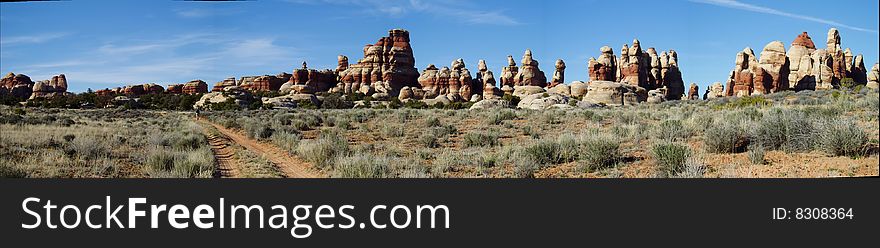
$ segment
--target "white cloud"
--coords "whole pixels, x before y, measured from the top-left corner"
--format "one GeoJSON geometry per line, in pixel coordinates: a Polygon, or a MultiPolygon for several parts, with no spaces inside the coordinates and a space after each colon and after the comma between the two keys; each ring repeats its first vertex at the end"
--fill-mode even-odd
{"type": "Polygon", "coordinates": [[[865,32],[877,33],[879,31],[858,27],[852,26],[830,20],[809,16],[787,12],[771,8],[754,5],[737,1],[738,0],[690,0],[691,2],[714,5],[727,8],[744,10],[752,12],[768,14],[792,18],[810,21],[853,30],[865,32]]]}
{"type": "Polygon", "coordinates": [[[22,44],[31,44],[42,43],[61,38],[70,35],[70,33],[44,33],[42,34],[29,35],[21,36],[14,36],[8,37],[0,36],[0,45],[5,46],[9,45],[22,44]]]}
{"type": "Polygon", "coordinates": [[[231,15],[237,12],[226,9],[212,8],[209,9],[205,8],[194,8],[192,9],[178,9],[173,12],[178,16],[184,18],[203,18],[210,17],[231,15]]]}
{"type": "Polygon", "coordinates": [[[511,25],[517,25],[521,23],[514,18],[507,15],[502,11],[490,11],[478,9],[466,2],[451,0],[288,0],[288,2],[299,4],[308,4],[312,5],[321,4],[328,4],[348,6],[364,9],[365,12],[379,16],[383,16],[400,17],[409,14],[427,14],[442,17],[450,17],[457,21],[470,24],[511,25]]]}

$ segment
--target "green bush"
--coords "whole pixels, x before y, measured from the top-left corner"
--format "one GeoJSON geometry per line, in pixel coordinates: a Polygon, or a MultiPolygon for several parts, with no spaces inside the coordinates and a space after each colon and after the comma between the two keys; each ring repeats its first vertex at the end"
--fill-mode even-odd
{"type": "Polygon", "coordinates": [[[834,156],[840,156],[859,157],[865,155],[867,150],[868,138],[868,134],[857,126],[853,121],[846,119],[838,119],[836,120],[829,120],[822,126],[825,127],[821,130],[819,146],[826,152],[834,156]]]}
{"type": "Polygon", "coordinates": [[[349,151],[349,145],[345,137],[337,133],[327,132],[329,133],[322,133],[317,140],[304,140],[300,142],[297,148],[297,155],[314,164],[320,168],[325,168],[332,165],[331,163],[337,156],[347,154],[349,151]]]}
{"type": "Polygon", "coordinates": [[[669,177],[674,176],[684,171],[686,161],[691,154],[690,150],[686,145],[674,143],[662,143],[652,145],[652,154],[657,163],[660,174],[669,177]]]}
{"type": "Polygon", "coordinates": [[[385,156],[380,156],[369,154],[362,154],[358,153],[350,156],[339,157],[335,160],[334,177],[347,178],[387,178],[390,172],[389,167],[391,159],[385,156]]]}
{"type": "Polygon", "coordinates": [[[587,171],[594,171],[614,166],[622,159],[622,155],[620,151],[621,140],[609,134],[597,134],[585,138],[582,147],[583,147],[581,155],[584,164],[583,169],[587,171]]]}
{"type": "Polygon", "coordinates": [[[491,130],[487,132],[474,132],[468,133],[463,136],[463,147],[490,147],[500,145],[499,136],[500,138],[500,133],[495,130],[491,130]]]}
{"type": "Polygon", "coordinates": [[[749,146],[748,151],[748,155],[749,161],[753,164],[764,164],[765,160],[765,150],[763,146],[758,144],[753,144],[749,146]]]}
{"type": "Polygon", "coordinates": [[[686,127],[682,123],[682,121],[678,120],[663,120],[660,124],[656,130],[655,128],[655,136],[659,139],[667,141],[687,140],[690,135],[690,133],[686,127]]]}
{"type": "Polygon", "coordinates": [[[707,151],[715,153],[737,153],[744,152],[750,141],[749,133],[737,123],[733,123],[716,120],[714,127],[709,128],[705,131],[704,142],[707,151]]]}

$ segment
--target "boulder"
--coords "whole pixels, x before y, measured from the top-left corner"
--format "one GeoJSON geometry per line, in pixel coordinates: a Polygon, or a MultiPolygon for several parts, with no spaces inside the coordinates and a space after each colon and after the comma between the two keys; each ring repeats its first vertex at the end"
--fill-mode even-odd
{"type": "Polygon", "coordinates": [[[552,93],[537,93],[539,94],[534,94],[523,97],[517,105],[517,108],[523,109],[527,109],[540,110],[552,108],[555,104],[563,104],[567,105],[569,101],[569,97],[563,95],[552,93]]]}
{"type": "Polygon", "coordinates": [[[584,96],[582,101],[595,104],[600,104],[612,106],[618,106],[626,104],[632,104],[645,101],[647,97],[647,91],[643,88],[625,83],[619,83],[607,81],[595,81],[590,83],[587,94],[584,96]]]}
{"type": "Polygon", "coordinates": [[[294,85],[289,88],[289,94],[313,94],[316,92],[315,88],[309,85],[294,85]]]}
{"type": "Polygon", "coordinates": [[[551,88],[546,92],[559,94],[567,96],[572,96],[571,89],[570,85],[560,84],[553,87],[551,88]]]}
{"type": "Polygon", "coordinates": [[[869,74],[868,72],[867,79],[868,83],[867,81],[866,87],[870,88],[875,89],[875,90],[880,89],[880,64],[875,63],[872,67],[872,68],[869,74]]]}
{"type": "Polygon", "coordinates": [[[648,96],[646,102],[651,103],[661,103],[667,100],[665,99],[666,95],[666,88],[658,88],[660,89],[656,89],[648,91],[648,96]]]}
{"type": "Polygon", "coordinates": [[[481,109],[492,109],[511,108],[510,103],[507,101],[499,99],[484,99],[475,103],[469,108],[470,110],[481,109]]]}
{"type": "Polygon", "coordinates": [[[478,102],[482,100],[482,95],[479,95],[475,94],[474,96],[473,94],[469,101],[472,102],[478,102]]]}
{"type": "Polygon", "coordinates": [[[412,88],[406,86],[402,88],[401,88],[400,92],[398,96],[398,99],[402,101],[414,98],[414,94],[412,88]]]}
{"type": "Polygon", "coordinates": [[[521,98],[525,97],[526,96],[535,94],[544,93],[545,91],[542,87],[538,86],[515,86],[513,91],[512,94],[521,98]]]}
{"type": "Polygon", "coordinates": [[[581,81],[575,81],[571,83],[570,88],[570,92],[571,96],[580,98],[586,95],[588,87],[588,84],[581,81]]]}

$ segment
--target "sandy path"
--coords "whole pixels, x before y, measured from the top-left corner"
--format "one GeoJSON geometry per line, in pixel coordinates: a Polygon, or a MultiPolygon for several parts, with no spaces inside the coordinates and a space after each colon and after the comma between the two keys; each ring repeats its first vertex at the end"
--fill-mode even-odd
{"type": "Polygon", "coordinates": [[[234,154],[233,148],[229,147],[228,141],[225,137],[211,133],[207,133],[207,139],[214,154],[215,160],[217,163],[217,170],[215,173],[214,177],[226,178],[233,177],[238,177],[238,171],[235,159],[233,158],[234,154]]]}
{"type": "Polygon", "coordinates": [[[219,132],[227,137],[237,144],[242,146],[251,151],[260,155],[263,155],[279,169],[288,178],[311,178],[324,177],[311,171],[311,165],[301,159],[290,156],[286,152],[275,146],[270,144],[261,143],[255,140],[249,138],[237,132],[205,120],[198,120],[198,122],[215,127],[219,132]]]}

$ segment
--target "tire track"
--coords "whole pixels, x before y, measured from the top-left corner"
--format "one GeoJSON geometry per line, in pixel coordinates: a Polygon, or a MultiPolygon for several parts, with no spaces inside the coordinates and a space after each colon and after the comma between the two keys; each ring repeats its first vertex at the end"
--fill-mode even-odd
{"type": "Polygon", "coordinates": [[[287,153],[279,148],[269,144],[265,144],[249,138],[239,133],[208,121],[206,120],[196,120],[199,122],[214,127],[220,134],[225,136],[231,141],[259,155],[263,155],[274,165],[288,178],[316,178],[324,176],[312,171],[310,164],[296,157],[289,156],[287,153]]]}
{"type": "Polygon", "coordinates": [[[206,135],[217,165],[214,175],[215,178],[223,178],[238,177],[239,174],[234,157],[234,150],[230,146],[226,138],[209,131],[206,135]]]}

